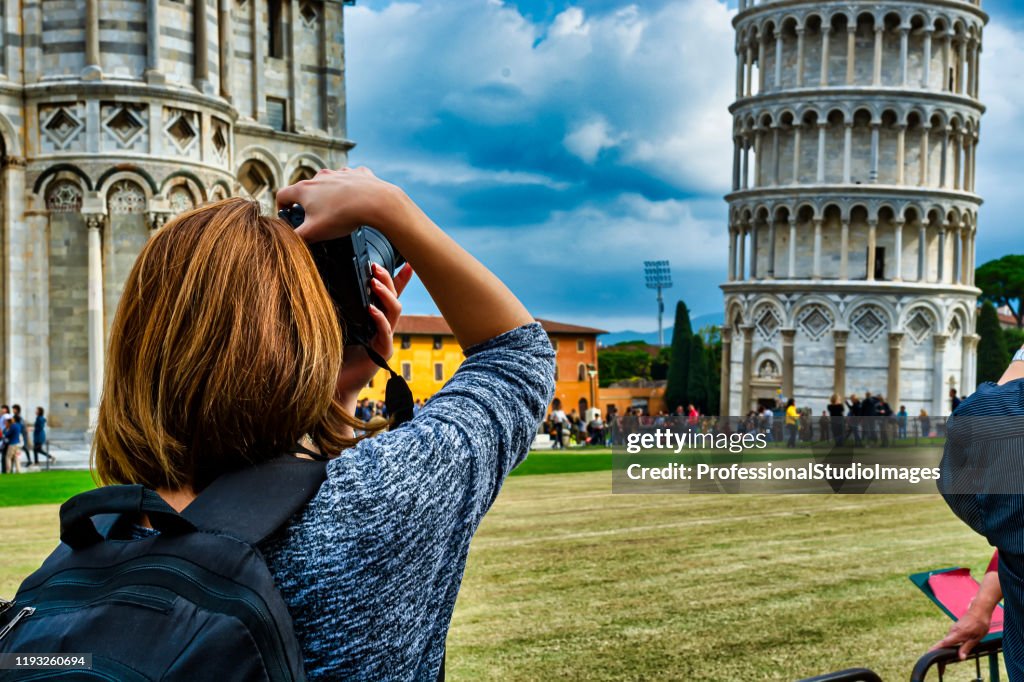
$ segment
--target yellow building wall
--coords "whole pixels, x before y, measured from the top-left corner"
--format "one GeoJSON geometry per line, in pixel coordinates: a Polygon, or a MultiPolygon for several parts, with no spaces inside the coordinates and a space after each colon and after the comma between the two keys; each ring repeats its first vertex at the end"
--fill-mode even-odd
{"type": "MultiPolygon", "coordinates": [[[[442,336],[442,348],[438,350],[433,349],[434,335],[410,335],[410,347],[406,349],[401,348],[401,336],[396,334],[394,355],[388,363],[397,373],[402,374],[402,365],[406,362],[410,363],[411,378],[408,382],[415,398],[426,400],[443,387],[444,383],[454,374],[465,358],[453,334],[442,336]],[[442,381],[434,381],[434,364],[438,362],[443,363],[442,381]]],[[[552,338],[556,343],[556,362],[558,369],[555,397],[561,399],[564,411],[578,410],[578,403],[581,398],[591,405],[591,382],[584,369],[585,381],[578,381],[579,364],[597,366],[597,341],[595,335],[584,336],[552,334],[552,338]],[[583,340],[583,351],[578,350],[577,340],[583,340]]],[[[371,385],[361,392],[360,399],[365,398],[375,401],[383,401],[388,374],[382,370],[377,373],[371,385]]],[[[593,385],[596,393],[599,377],[595,377],[593,385]]]]}
{"type": "MultiPolygon", "coordinates": [[[[400,338],[396,336],[394,354],[388,363],[395,372],[403,375],[403,363],[410,363],[411,377],[408,383],[415,399],[426,400],[439,390],[456,371],[464,359],[464,354],[453,335],[442,336],[442,346],[440,350],[433,349],[434,335],[410,335],[410,348],[402,349],[400,338]],[[435,380],[434,367],[436,362],[442,364],[441,380],[435,380]]],[[[361,392],[360,399],[365,398],[375,401],[383,401],[386,383],[389,377],[386,371],[380,370],[369,386],[361,392]]]]}

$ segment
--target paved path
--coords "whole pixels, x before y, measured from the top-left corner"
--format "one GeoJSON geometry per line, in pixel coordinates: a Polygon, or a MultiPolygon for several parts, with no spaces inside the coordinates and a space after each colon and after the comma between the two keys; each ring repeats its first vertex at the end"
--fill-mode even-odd
{"type": "MultiPolygon", "coordinates": [[[[49,451],[57,460],[50,465],[50,469],[79,470],[89,470],[90,450],[90,444],[80,435],[73,435],[53,434],[48,443],[49,451]]],[[[30,467],[27,472],[46,469],[46,459],[40,454],[39,467],[30,467]]],[[[21,457],[22,472],[26,471],[25,464],[25,456],[22,452],[21,457]]]]}

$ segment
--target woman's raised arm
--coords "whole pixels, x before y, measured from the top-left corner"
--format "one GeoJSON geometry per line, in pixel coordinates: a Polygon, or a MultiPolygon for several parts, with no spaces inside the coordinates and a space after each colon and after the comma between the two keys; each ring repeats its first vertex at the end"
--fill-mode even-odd
{"type": "Polygon", "coordinates": [[[467,348],[534,320],[511,291],[491,272],[447,235],[399,188],[375,177],[367,168],[321,171],[313,178],[280,190],[276,198],[280,206],[300,203],[305,208],[306,220],[296,231],[310,243],[342,237],[362,225],[372,226],[385,234],[416,271],[462,347],[467,348]]]}

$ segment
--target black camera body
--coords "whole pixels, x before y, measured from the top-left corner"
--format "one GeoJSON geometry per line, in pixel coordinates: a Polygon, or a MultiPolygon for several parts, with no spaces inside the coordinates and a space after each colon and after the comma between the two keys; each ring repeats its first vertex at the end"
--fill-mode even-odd
{"type": "MultiPolygon", "coordinates": [[[[313,243],[308,246],[322,280],[335,305],[337,314],[345,332],[344,337],[346,345],[367,345],[376,333],[376,328],[367,308],[372,304],[380,308],[380,302],[371,290],[373,263],[381,266],[393,276],[405,262],[404,258],[380,231],[364,225],[343,238],[313,243]]],[[[279,210],[279,216],[296,229],[304,222],[305,212],[300,204],[279,210]]]]}

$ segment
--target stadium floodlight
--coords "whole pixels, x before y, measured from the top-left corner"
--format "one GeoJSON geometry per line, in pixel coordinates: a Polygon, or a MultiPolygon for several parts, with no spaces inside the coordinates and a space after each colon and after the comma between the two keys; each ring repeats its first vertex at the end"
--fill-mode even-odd
{"type": "Polygon", "coordinates": [[[645,278],[647,289],[657,289],[658,315],[658,338],[659,346],[664,346],[663,327],[664,301],[662,293],[664,289],[672,287],[670,263],[667,259],[657,261],[644,261],[645,278]]]}

